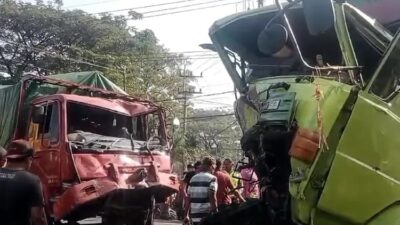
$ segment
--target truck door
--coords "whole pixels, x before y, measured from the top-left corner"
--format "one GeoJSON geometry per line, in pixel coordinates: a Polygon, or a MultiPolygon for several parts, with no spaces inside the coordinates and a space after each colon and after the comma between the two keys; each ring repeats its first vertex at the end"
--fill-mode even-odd
{"type": "MultiPolygon", "coordinates": [[[[350,118],[337,147],[333,163],[318,204],[318,208],[314,218],[313,224],[337,224],[329,221],[346,221],[357,224],[364,224],[372,218],[400,201],[400,140],[399,136],[400,128],[400,37],[398,33],[393,40],[371,80],[365,90],[361,91],[355,104],[350,118]]],[[[391,225],[389,222],[381,224],[391,225]]]]}
{"type": "Polygon", "coordinates": [[[51,193],[60,185],[60,147],[61,143],[60,138],[60,103],[56,101],[51,101],[35,105],[35,107],[44,107],[44,113],[42,121],[37,123],[31,119],[29,126],[29,140],[35,151],[35,155],[39,157],[34,159],[32,166],[32,171],[40,177],[43,183],[44,189],[51,193]]]}

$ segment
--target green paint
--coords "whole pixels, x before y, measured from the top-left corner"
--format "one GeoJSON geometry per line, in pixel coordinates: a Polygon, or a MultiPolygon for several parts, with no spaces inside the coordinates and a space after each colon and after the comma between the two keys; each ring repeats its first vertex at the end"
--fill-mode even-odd
{"type": "MultiPolygon", "coordinates": [[[[289,183],[289,189],[291,196],[291,207],[292,217],[298,224],[329,225],[352,225],[356,224],[379,225],[400,225],[400,156],[399,152],[400,140],[397,133],[400,129],[400,96],[396,95],[389,100],[384,101],[370,92],[371,84],[375,81],[380,81],[394,71],[400,71],[397,67],[400,53],[400,42],[397,35],[393,43],[399,43],[395,51],[388,51],[388,55],[393,54],[394,60],[388,62],[389,71],[385,66],[378,67],[376,74],[362,90],[357,86],[348,85],[321,77],[316,77],[313,83],[306,82],[300,83],[295,83],[295,76],[283,76],[263,78],[251,81],[248,85],[248,90],[255,91],[258,95],[250,97],[255,101],[266,100],[266,91],[270,85],[282,82],[290,84],[289,92],[296,92],[297,107],[295,113],[295,118],[299,126],[313,130],[317,129],[317,102],[315,97],[316,83],[320,86],[324,96],[320,103],[323,120],[323,129],[328,145],[320,149],[315,160],[312,164],[307,164],[294,158],[291,159],[292,174],[297,171],[301,174],[289,183]]],[[[342,4],[335,0],[332,5],[335,12],[335,28],[345,65],[350,66],[357,66],[358,62],[349,33],[342,4]]],[[[235,109],[244,118],[240,118],[243,131],[247,130],[256,124],[260,113],[244,101],[239,100],[240,110],[235,109]]],[[[384,65],[388,57],[386,55],[382,61],[384,65]]]]}

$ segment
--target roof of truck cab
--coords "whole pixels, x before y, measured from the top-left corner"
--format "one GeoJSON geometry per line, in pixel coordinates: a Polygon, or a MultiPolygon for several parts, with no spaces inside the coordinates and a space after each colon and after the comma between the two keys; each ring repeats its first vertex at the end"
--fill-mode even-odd
{"type": "Polygon", "coordinates": [[[116,112],[122,114],[133,116],[154,111],[159,108],[146,102],[141,102],[139,101],[135,102],[131,102],[119,99],[109,99],[97,97],[85,96],[78,95],[72,94],[57,94],[53,95],[39,98],[34,100],[33,105],[44,100],[58,100],[70,102],[74,102],[80,104],[86,105],[116,112]]]}
{"type": "MultiPolygon", "coordinates": [[[[214,22],[212,26],[210,27],[209,32],[210,35],[214,35],[215,33],[229,25],[238,21],[242,19],[244,19],[264,14],[275,13],[279,10],[276,6],[277,5],[269,5],[267,6],[255,9],[237,13],[224,17],[214,22]]],[[[287,5],[287,3],[283,3],[283,5],[287,5]]]]}

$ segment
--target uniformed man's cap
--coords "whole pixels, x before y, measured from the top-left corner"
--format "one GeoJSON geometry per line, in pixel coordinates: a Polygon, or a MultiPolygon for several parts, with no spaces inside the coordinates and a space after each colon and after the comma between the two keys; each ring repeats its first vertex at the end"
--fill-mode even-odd
{"type": "Polygon", "coordinates": [[[24,140],[16,140],[12,142],[8,148],[7,154],[7,158],[10,159],[21,159],[34,156],[34,152],[29,143],[30,142],[28,142],[24,140]]]}

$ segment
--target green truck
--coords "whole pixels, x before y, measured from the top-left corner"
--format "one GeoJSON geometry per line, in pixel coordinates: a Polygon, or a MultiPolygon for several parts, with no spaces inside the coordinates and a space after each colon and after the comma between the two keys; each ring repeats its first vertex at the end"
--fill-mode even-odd
{"type": "Polygon", "coordinates": [[[365,224],[370,225],[400,225],[400,155],[399,151],[400,111],[400,35],[396,32],[400,22],[400,1],[391,0],[371,1],[309,0],[277,1],[273,5],[228,16],[215,22],[209,32],[213,44],[203,46],[218,53],[234,83],[238,93],[235,105],[235,114],[243,132],[241,143],[248,166],[254,167],[259,179],[261,200],[248,202],[237,208],[229,208],[207,218],[205,224],[253,224],[286,225],[290,224],[339,225],[365,224]]]}

